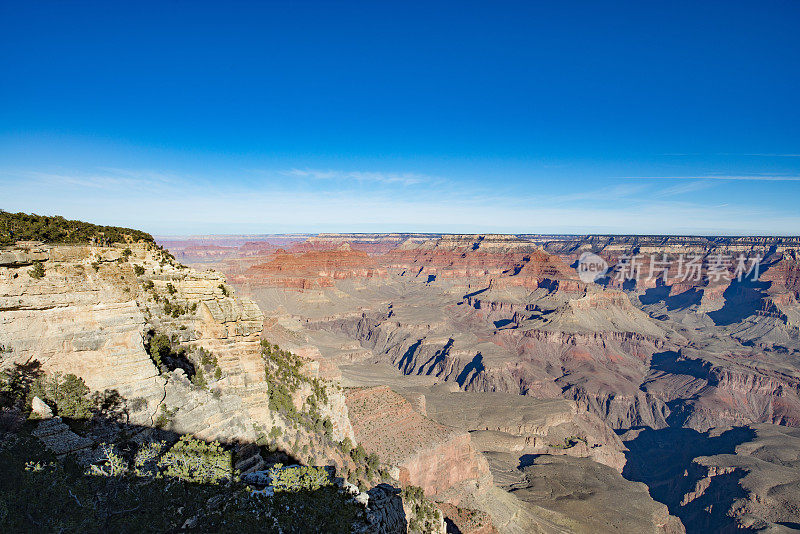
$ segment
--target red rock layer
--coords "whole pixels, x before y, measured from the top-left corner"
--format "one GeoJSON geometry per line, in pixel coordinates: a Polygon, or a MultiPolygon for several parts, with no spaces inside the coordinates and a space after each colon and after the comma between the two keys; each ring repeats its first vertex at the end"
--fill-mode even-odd
{"type": "Polygon", "coordinates": [[[363,278],[385,276],[386,271],[378,266],[375,260],[362,251],[355,251],[348,248],[336,250],[314,250],[302,253],[288,253],[279,249],[271,261],[250,267],[244,275],[251,283],[263,283],[280,287],[307,289],[332,286],[335,280],[358,277],[363,278]]]}
{"type": "Polygon", "coordinates": [[[404,398],[386,386],[347,390],[345,395],[351,422],[357,439],[368,452],[375,452],[381,459],[399,467],[401,484],[421,486],[429,496],[441,494],[465,482],[491,479],[487,462],[472,446],[469,434],[439,424],[418,413],[404,398]]]}

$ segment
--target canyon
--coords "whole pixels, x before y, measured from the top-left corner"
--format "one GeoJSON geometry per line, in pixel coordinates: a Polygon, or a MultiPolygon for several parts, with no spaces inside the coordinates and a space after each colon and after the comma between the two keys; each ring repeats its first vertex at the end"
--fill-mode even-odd
{"type": "MultiPolygon", "coordinates": [[[[463,533],[588,532],[780,531],[797,527],[800,490],[795,451],[800,450],[800,282],[797,238],[704,238],[698,237],[381,234],[320,234],[159,239],[160,243],[107,246],[19,242],[0,251],[0,341],[5,369],[37,363],[45,374],[75,374],[94,392],[113,392],[125,400],[124,421],[146,437],[167,420],[171,432],[231,445],[243,474],[260,473],[278,450],[304,465],[327,466],[367,487],[373,500],[367,512],[376,531],[394,532],[418,511],[406,493],[400,507],[390,487],[415,488],[439,510],[427,529],[463,533]],[[269,371],[278,346],[297,360],[299,377],[285,404],[272,403],[287,384],[269,371]],[[151,356],[157,334],[164,334],[172,346],[166,368],[151,356]],[[603,259],[606,269],[587,278],[580,265],[588,252],[603,259]],[[686,277],[685,258],[699,258],[706,271],[686,277]],[[621,277],[633,260],[641,261],[637,276],[621,277]],[[385,483],[370,489],[378,468],[385,483]],[[302,423],[309,405],[317,419],[302,423]],[[42,264],[42,277],[27,273],[42,264]],[[357,445],[365,456],[346,453],[357,445]]],[[[36,405],[46,418],[32,434],[58,454],[96,461],[99,436],[64,424],[41,403],[36,405]]]]}
{"type": "MultiPolygon", "coordinates": [[[[742,482],[730,495],[718,494],[731,513],[720,516],[685,503],[697,502],[699,491],[674,469],[667,480],[642,473],[653,451],[637,444],[650,432],[690,431],[712,460],[695,457],[675,460],[704,486],[717,471],[736,470],[740,480],[759,479],[760,462],[734,460],[735,467],[712,467],[730,455],[738,456],[774,432],[794,448],[794,433],[779,430],[798,426],[800,411],[800,319],[797,238],[629,236],[374,234],[318,234],[287,245],[218,259],[191,256],[192,240],[170,243],[178,256],[195,266],[223,272],[240,293],[253,299],[265,315],[264,335],[320,362],[320,370],[346,386],[394,396],[383,417],[405,417],[371,436],[376,451],[402,442],[409,467],[418,455],[436,456],[433,443],[457,443],[455,437],[424,438],[426,426],[413,421],[411,412],[471,437],[470,451],[457,452],[474,481],[485,476],[470,458],[474,449],[486,459],[493,484],[544,525],[569,525],[566,530],[625,530],[627,499],[609,499],[608,494],[641,500],[648,526],[637,525],[636,530],[701,532],[716,525],[753,530],[783,528],[793,523],[790,510],[800,501],[799,493],[786,490],[782,513],[766,514],[763,509],[742,502],[763,502],[769,485],[742,482]],[[584,489],[607,511],[619,508],[616,526],[580,523],[586,516],[584,489]],[[604,259],[608,270],[590,280],[580,275],[580,260],[588,252],[604,259]],[[723,445],[716,436],[753,428],[738,446],[723,445]],[[542,480],[558,479],[565,494],[541,497],[542,480]],[[657,491],[659,484],[681,488],[682,499],[668,499],[657,491]],[[577,488],[582,477],[599,480],[592,490],[577,488]],[[690,262],[701,266],[697,274],[686,276],[690,262]]],[[[354,428],[369,427],[375,411],[354,418],[354,428]]],[[[514,529],[496,512],[493,523],[502,529],[514,529]]]]}

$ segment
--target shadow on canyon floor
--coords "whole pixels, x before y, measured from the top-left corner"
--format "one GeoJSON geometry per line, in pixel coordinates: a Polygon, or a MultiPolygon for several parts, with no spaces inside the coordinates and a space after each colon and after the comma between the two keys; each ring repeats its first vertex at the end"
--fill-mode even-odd
{"type": "Polygon", "coordinates": [[[756,435],[752,429],[745,427],[735,427],[717,436],[712,436],[688,428],[642,429],[634,439],[624,442],[628,449],[623,476],[628,479],[645,483],[654,499],[667,505],[671,514],[679,517],[686,527],[688,533],[721,532],[738,532],[734,519],[724,515],[731,503],[736,499],[744,496],[744,492],[737,483],[744,473],[737,471],[714,477],[711,485],[702,496],[688,503],[682,502],[685,495],[694,490],[697,481],[705,476],[703,468],[693,463],[694,458],[719,454],[734,454],[736,446],[754,439],[756,435]]]}
{"type": "Polygon", "coordinates": [[[740,322],[757,313],[762,308],[766,294],[764,290],[770,286],[770,282],[760,282],[745,278],[741,280],[733,280],[723,294],[725,303],[721,309],[707,313],[716,326],[726,326],[740,322]]]}
{"type": "Polygon", "coordinates": [[[690,306],[700,304],[702,296],[702,292],[694,288],[675,295],[669,296],[672,286],[660,284],[656,287],[647,289],[644,294],[639,297],[641,304],[646,305],[656,304],[663,301],[666,305],[667,311],[673,311],[690,307],[690,306]]]}

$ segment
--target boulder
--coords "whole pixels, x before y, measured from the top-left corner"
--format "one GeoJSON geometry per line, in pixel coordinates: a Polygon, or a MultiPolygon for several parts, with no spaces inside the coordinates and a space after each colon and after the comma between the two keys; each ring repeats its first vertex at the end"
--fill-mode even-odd
{"type": "Polygon", "coordinates": [[[53,417],[53,413],[51,408],[43,401],[37,396],[34,396],[32,400],[31,406],[32,410],[32,415],[39,419],[49,419],[53,417]]]}

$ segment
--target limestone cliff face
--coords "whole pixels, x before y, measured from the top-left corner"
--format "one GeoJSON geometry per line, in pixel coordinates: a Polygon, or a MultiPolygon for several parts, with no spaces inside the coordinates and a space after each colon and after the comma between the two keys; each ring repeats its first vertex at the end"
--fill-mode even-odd
{"type": "MultiPolygon", "coordinates": [[[[256,441],[261,433],[286,424],[268,408],[264,362],[259,351],[264,316],[252,301],[232,295],[223,276],[214,272],[199,272],[170,261],[160,250],[132,245],[130,257],[123,257],[123,248],[31,245],[0,252],[0,345],[4,346],[3,367],[38,360],[45,372],[73,373],[81,377],[93,391],[115,390],[126,400],[131,423],[150,427],[165,410],[171,413],[171,429],[209,439],[256,441]],[[200,346],[214,356],[221,373],[205,377],[208,383],[205,388],[192,385],[182,370],[160,373],[143,346],[150,331],[167,334],[177,344],[189,350],[200,346]],[[38,280],[27,272],[35,260],[43,263],[46,275],[38,280]]],[[[334,438],[354,437],[341,392],[332,390],[329,404],[320,408],[334,423],[334,438]]]]}
{"type": "MultiPolygon", "coordinates": [[[[155,284],[153,294],[164,295],[172,304],[186,308],[196,305],[196,312],[183,314],[177,317],[161,312],[162,304],[153,301],[152,295],[142,295],[142,304],[149,313],[150,325],[158,332],[168,333],[186,347],[201,347],[214,355],[222,372],[220,380],[209,377],[210,389],[238,398],[225,412],[242,412],[260,426],[272,426],[273,422],[267,406],[267,386],[264,373],[264,363],[260,353],[260,335],[262,328],[263,316],[258,308],[250,300],[231,296],[222,276],[214,272],[199,272],[166,264],[143,262],[147,278],[155,284]]],[[[164,400],[171,409],[185,407],[183,411],[179,409],[175,424],[180,424],[184,412],[192,423],[188,428],[197,428],[197,422],[206,420],[195,412],[190,418],[187,413],[208,406],[208,402],[193,401],[176,393],[182,388],[176,386],[175,393],[164,400]]],[[[251,424],[230,421],[232,427],[250,426],[247,430],[240,428],[241,438],[256,440],[251,424]]],[[[208,422],[213,426],[221,426],[218,420],[208,422]]],[[[176,377],[176,384],[182,381],[176,377]]]]}
{"type": "Polygon", "coordinates": [[[164,394],[165,380],[154,366],[143,346],[146,318],[136,299],[138,290],[131,263],[116,263],[121,250],[58,246],[54,247],[37,247],[28,251],[21,249],[5,252],[0,258],[0,343],[8,350],[3,361],[4,366],[39,360],[45,372],[73,373],[83,378],[91,390],[115,389],[140,409],[131,410],[133,423],[150,425],[164,394]],[[38,280],[29,275],[27,265],[34,261],[43,261],[46,275],[38,280]]]}

